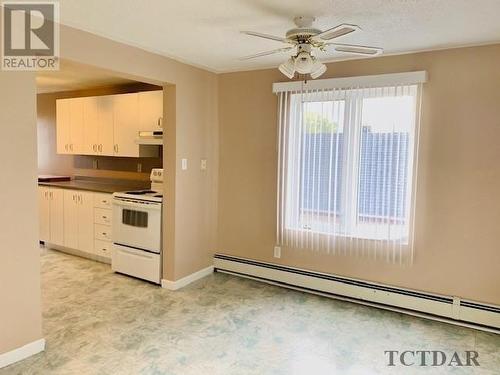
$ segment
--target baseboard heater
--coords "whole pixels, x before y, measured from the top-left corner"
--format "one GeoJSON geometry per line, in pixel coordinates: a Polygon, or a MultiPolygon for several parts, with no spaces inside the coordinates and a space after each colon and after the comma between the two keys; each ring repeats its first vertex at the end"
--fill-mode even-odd
{"type": "Polygon", "coordinates": [[[500,334],[500,306],[464,300],[458,297],[440,295],[406,289],[355,279],[263,262],[220,254],[215,254],[214,259],[214,268],[216,272],[222,272],[253,279],[276,285],[371,306],[436,320],[457,324],[500,334]]]}

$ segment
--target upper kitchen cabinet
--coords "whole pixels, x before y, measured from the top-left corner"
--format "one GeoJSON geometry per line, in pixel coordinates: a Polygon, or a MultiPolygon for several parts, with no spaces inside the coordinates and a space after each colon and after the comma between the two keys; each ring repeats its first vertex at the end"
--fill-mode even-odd
{"type": "Polygon", "coordinates": [[[57,131],[57,154],[70,154],[69,146],[71,142],[70,131],[70,99],[60,99],[62,100],[57,100],[56,105],[57,131]]]}
{"type": "Polygon", "coordinates": [[[83,107],[83,98],[76,98],[74,99],[66,99],[58,100],[56,104],[57,128],[57,152],[63,154],[81,154],[84,152],[83,139],[84,130],[83,107]]]}
{"type": "Polygon", "coordinates": [[[133,93],[131,94],[115,95],[113,101],[114,99],[114,155],[124,157],[139,157],[139,147],[135,142],[138,136],[139,129],[139,97],[137,93],[133,93]]]}
{"type": "MultiPolygon", "coordinates": [[[[84,128],[83,137],[84,146],[83,147],[83,154],[88,155],[98,155],[99,133],[99,118],[98,97],[86,97],[83,101],[84,128]]],[[[58,127],[57,131],[59,131],[59,118],[58,121],[58,127]]]]}
{"type": "Polygon", "coordinates": [[[112,96],[102,96],[98,98],[98,111],[99,115],[98,119],[99,123],[98,128],[98,138],[97,149],[99,154],[111,156],[114,155],[114,101],[112,96]]]}
{"type": "Polygon", "coordinates": [[[84,129],[83,134],[83,154],[88,155],[99,155],[114,156],[114,121],[113,96],[100,96],[98,97],[89,97],[83,98],[84,129]]]}
{"type": "Polygon", "coordinates": [[[161,131],[163,127],[163,90],[157,91],[139,92],[139,126],[141,131],[161,131]]]}
{"type": "Polygon", "coordinates": [[[96,155],[126,157],[158,157],[158,149],[138,145],[137,141],[140,131],[148,131],[161,130],[163,123],[163,91],[156,91],[115,95],[66,99],[57,99],[57,153],[64,154],[96,155]]]}

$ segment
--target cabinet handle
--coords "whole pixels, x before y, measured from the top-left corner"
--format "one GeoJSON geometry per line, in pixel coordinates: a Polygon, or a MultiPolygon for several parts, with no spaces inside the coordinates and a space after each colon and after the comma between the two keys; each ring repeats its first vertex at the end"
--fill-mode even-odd
{"type": "Polygon", "coordinates": [[[92,147],[93,151],[96,152],[97,150],[96,149],[96,145],[95,143],[92,147]]]}
{"type": "Polygon", "coordinates": [[[50,199],[53,200],[53,192],[52,191],[48,194],[50,195],[50,199]]]}
{"type": "Polygon", "coordinates": [[[163,117],[159,117],[157,123],[158,127],[162,128],[163,122],[163,117]]]}
{"type": "Polygon", "coordinates": [[[103,147],[101,143],[98,147],[99,152],[102,152],[102,147],[103,147]]]}
{"type": "Polygon", "coordinates": [[[102,216],[103,219],[107,219],[107,216],[102,216]]]}
{"type": "Polygon", "coordinates": [[[68,144],[65,145],[65,150],[68,151],[68,144]]]}
{"type": "Polygon", "coordinates": [[[108,201],[106,200],[102,200],[103,205],[104,204],[108,204],[108,201]]]}
{"type": "Polygon", "coordinates": [[[119,147],[118,144],[115,144],[114,147],[116,153],[120,152],[119,151],[119,147]]]}

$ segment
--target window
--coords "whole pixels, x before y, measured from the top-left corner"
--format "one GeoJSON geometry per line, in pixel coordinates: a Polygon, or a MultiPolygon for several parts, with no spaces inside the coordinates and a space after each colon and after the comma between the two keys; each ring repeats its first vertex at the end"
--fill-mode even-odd
{"type": "Polygon", "coordinates": [[[299,90],[281,93],[279,114],[280,130],[278,205],[278,243],[283,246],[304,249],[383,256],[393,260],[400,259],[411,246],[413,219],[413,204],[415,173],[414,167],[418,118],[419,96],[419,84],[361,88],[338,88],[315,90],[299,90]]]}

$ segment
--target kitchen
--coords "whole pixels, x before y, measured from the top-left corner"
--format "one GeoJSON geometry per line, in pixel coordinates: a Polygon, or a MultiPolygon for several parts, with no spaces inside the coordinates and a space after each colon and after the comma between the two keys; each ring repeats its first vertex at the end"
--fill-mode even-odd
{"type": "Polygon", "coordinates": [[[63,60],[61,70],[56,72],[40,72],[37,77],[37,118],[38,138],[40,242],[47,248],[109,264],[113,271],[157,284],[161,283],[162,273],[163,147],[163,87],[133,80],[121,78],[99,69],[63,60]]]}

